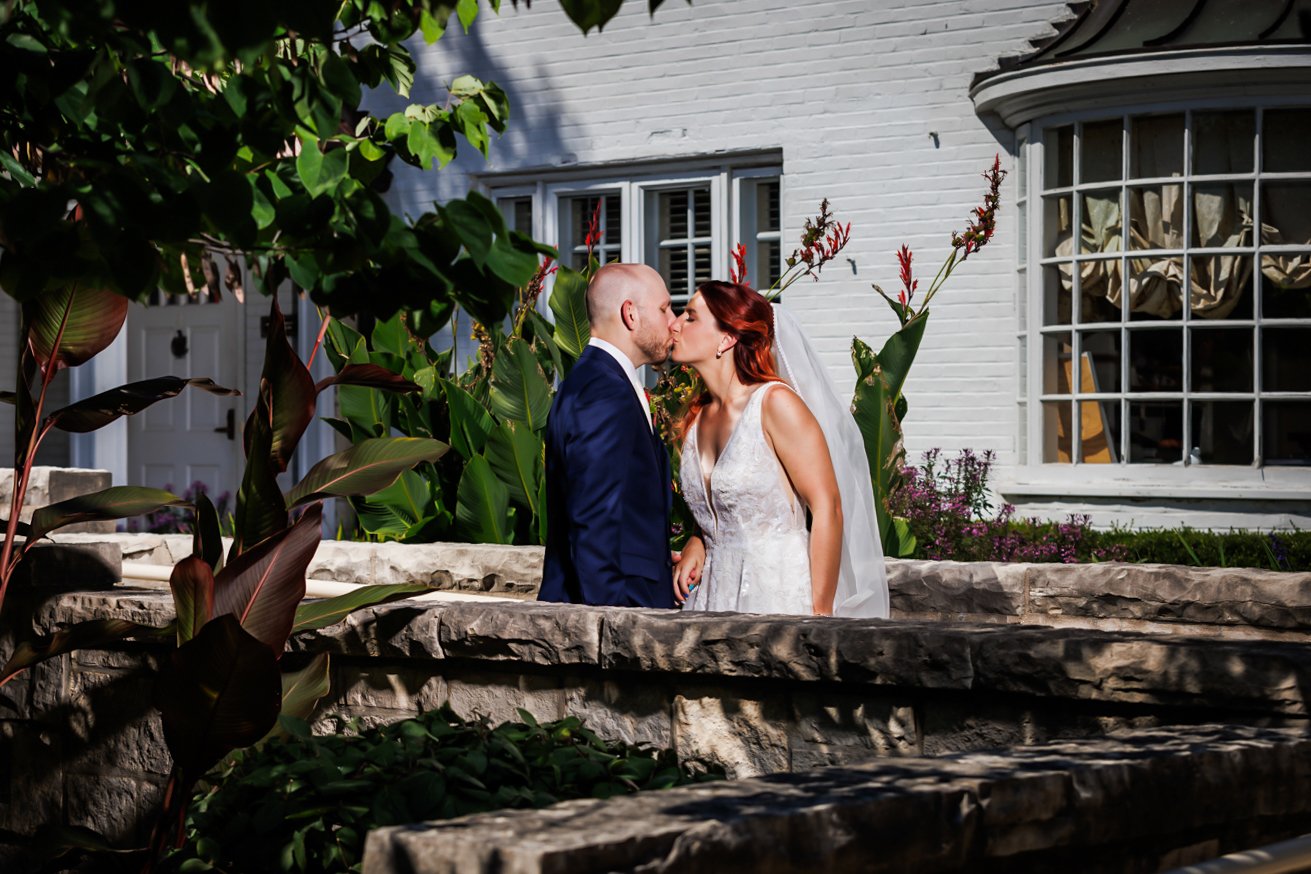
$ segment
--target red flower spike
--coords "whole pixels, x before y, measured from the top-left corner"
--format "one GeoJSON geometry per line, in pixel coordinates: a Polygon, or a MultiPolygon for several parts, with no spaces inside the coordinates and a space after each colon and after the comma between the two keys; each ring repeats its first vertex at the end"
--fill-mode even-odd
{"type": "Polygon", "coordinates": [[[604,201],[603,197],[598,199],[590,220],[587,233],[585,237],[585,246],[587,250],[589,263],[590,262],[594,248],[601,240],[600,224],[601,212],[604,201]]]}
{"type": "Polygon", "coordinates": [[[734,283],[745,283],[747,275],[746,252],[744,244],[738,242],[731,253],[731,260],[729,269],[730,281],[734,283]]]}

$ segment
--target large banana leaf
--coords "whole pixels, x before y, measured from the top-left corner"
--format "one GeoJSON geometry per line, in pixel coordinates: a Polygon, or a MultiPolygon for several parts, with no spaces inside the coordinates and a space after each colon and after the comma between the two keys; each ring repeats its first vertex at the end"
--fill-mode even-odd
{"type": "Polygon", "coordinates": [[[31,536],[36,539],[63,526],[82,522],[115,520],[151,513],[168,506],[188,506],[187,501],[167,491],[142,487],[119,486],[72,498],[34,510],[31,522],[31,536]]]}
{"type": "Polygon", "coordinates": [[[294,524],[231,560],[215,577],[214,616],[219,617],[228,614],[235,616],[245,630],[262,642],[277,656],[281,655],[292,626],[296,609],[304,597],[306,570],[321,541],[322,504],[312,504],[294,524]]]}
{"type": "Polygon", "coordinates": [[[28,341],[32,353],[43,368],[49,359],[58,339],[57,367],[80,365],[108,347],[118,335],[127,316],[129,300],[110,291],[72,285],[43,293],[24,304],[24,314],[29,328],[28,341]]]}
{"type": "Polygon", "coordinates": [[[252,416],[247,425],[247,458],[242,481],[238,493],[234,517],[235,532],[228,558],[229,562],[249,548],[286,528],[288,519],[286,503],[277,479],[278,473],[271,448],[273,436],[270,426],[262,419],[252,416]]]}
{"type": "Polygon", "coordinates": [[[472,458],[481,452],[496,424],[483,405],[467,391],[450,380],[442,380],[441,385],[447,400],[450,419],[450,443],[465,460],[472,458]]]}
{"type": "Polygon", "coordinates": [[[420,391],[421,387],[416,383],[377,364],[347,364],[335,375],[321,380],[315,385],[316,392],[320,392],[330,386],[356,386],[374,389],[408,392],[420,391]]]}
{"type": "Polygon", "coordinates": [[[206,624],[192,640],[175,650],[163,667],[156,687],[155,702],[162,715],[165,738],[186,790],[215,763],[233,749],[255,743],[273,727],[282,704],[281,681],[274,652],[243,628],[234,615],[219,615],[206,624]]]}
{"type": "Polygon", "coordinates": [[[554,339],[558,346],[574,359],[578,358],[590,340],[590,323],[588,319],[586,304],[587,279],[581,274],[562,266],[557,273],[549,302],[555,321],[554,339]]]}
{"type": "Polygon", "coordinates": [[[207,377],[186,379],[174,376],[165,376],[126,384],[82,400],[51,413],[49,419],[54,427],[67,432],[84,433],[96,430],[123,416],[132,415],[161,400],[174,397],[189,386],[220,396],[237,396],[241,392],[219,386],[207,377]]]}
{"type": "Polygon", "coordinates": [[[487,460],[482,456],[474,456],[466,465],[457,490],[456,518],[464,533],[474,542],[503,544],[513,542],[513,511],[510,507],[508,490],[495,474],[487,460]]]}
{"type": "Polygon", "coordinates": [[[264,362],[260,380],[260,396],[246,427],[245,446],[248,458],[252,456],[253,428],[261,422],[270,432],[269,452],[271,460],[277,472],[285,471],[300,439],[314,416],[317,392],[312,377],[287,339],[284,319],[273,295],[271,302],[264,362]]]}
{"type": "MultiPolygon", "coordinates": [[[[280,717],[289,717],[301,720],[309,720],[318,702],[330,689],[330,661],[328,653],[318,653],[302,670],[284,672],[281,676],[282,695],[280,717]]],[[[265,737],[284,735],[280,719],[265,737]]]]}
{"type": "Polygon", "coordinates": [[[193,555],[183,559],[175,565],[169,581],[174,600],[177,622],[177,641],[179,646],[194,638],[199,631],[214,615],[214,592],[215,582],[211,566],[204,559],[193,555]]]}
{"type": "Polygon", "coordinates": [[[340,621],[356,610],[407,598],[430,591],[434,588],[426,583],[401,583],[364,586],[347,593],[329,598],[307,601],[301,604],[297,610],[292,628],[292,633],[323,628],[340,621]]]}
{"type": "Polygon", "coordinates": [[[193,529],[193,555],[200,558],[215,572],[222,566],[222,537],[220,523],[216,509],[207,496],[202,492],[196,496],[193,529]]]}
{"type": "Polygon", "coordinates": [[[428,480],[412,469],[402,473],[393,484],[353,503],[360,526],[372,535],[400,539],[438,515],[438,511],[428,480]]]}
{"type": "Polygon", "coordinates": [[[498,353],[493,364],[490,388],[490,401],[493,412],[501,418],[523,423],[536,432],[545,426],[551,403],[551,386],[540,366],[528,342],[514,337],[498,353]]]}
{"type": "Polygon", "coordinates": [[[372,493],[391,485],[400,474],[420,463],[437,461],[449,448],[447,444],[428,438],[401,437],[367,439],[320,461],[288,495],[288,504],[294,506],[320,497],[335,496],[340,497],[372,493]]]}
{"type": "Polygon", "coordinates": [[[501,422],[488,441],[486,455],[487,460],[501,482],[507,487],[510,499],[529,508],[534,515],[538,513],[538,493],[544,465],[544,443],[539,434],[520,424],[513,422],[501,422]]]}

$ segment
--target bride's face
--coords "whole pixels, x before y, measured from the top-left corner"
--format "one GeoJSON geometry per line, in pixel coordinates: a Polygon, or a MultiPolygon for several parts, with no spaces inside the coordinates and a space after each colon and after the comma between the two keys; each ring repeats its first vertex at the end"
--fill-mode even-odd
{"type": "Polygon", "coordinates": [[[680,364],[694,364],[714,358],[723,339],[723,332],[698,293],[691,298],[684,311],[674,323],[672,330],[673,335],[672,360],[680,364]]]}

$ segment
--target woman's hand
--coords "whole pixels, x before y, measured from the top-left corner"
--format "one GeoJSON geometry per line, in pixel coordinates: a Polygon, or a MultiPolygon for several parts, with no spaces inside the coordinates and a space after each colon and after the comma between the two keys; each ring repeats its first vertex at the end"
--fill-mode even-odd
{"type": "Polygon", "coordinates": [[[693,588],[700,583],[706,555],[704,544],[700,537],[694,535],[689,539],[680,553],[673,553],[675,564],[673,581],[675,600],[681,605],[690,595],[693,588]]]}

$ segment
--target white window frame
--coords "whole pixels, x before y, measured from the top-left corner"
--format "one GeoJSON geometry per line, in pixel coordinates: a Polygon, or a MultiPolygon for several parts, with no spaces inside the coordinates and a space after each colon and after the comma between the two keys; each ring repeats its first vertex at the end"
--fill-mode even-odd
{"type": "MultiPolygon", "coordinates": [[[[1020,465],[1001,490],[1009,496],[1064,494],[1073,497],[1159,498],[1163,492],[1180,499],[1284,500],[1305,501],[1311,492],[1311,467],[1265,465],[1258,459],[1251,466],[1191,464],[1181,464],[1084,463],[1044,462],[1042,305],[1044,297],[1042,286],[1045,263],[1042,210],[1045,132],[1071,123],[1154,114],[1247,109],[1274,109],[1307,105],[1307,98],[1222,98],[1120,105],[1114,111],[1085,109],[1041,117],[1016,128],[1019,173],[1013,193],[1024,238],[1017,247],[1017,324],[1019,369],[1020,465]]],[[[1168,181],[1191,182],[1191,122],[1185,124],[1187,162],[1184,175],[1168,181]]],[[[1253,346],[1253,366],[1258,372],[1254,397],[1260,397],[1261,352],[1258,338],[1253,346]]],[[[1077,416],[1072,419],[1071,457],[1075,459],[1081,430],[1077,416]]],[[[1259,163],[1253,169],[1254,197],[1259,197],[1260,180],[1271,178],[1260,173],[1259,163]]],[[[1260,449],[1259,404],[1254,411],[1254,446],[1260,449]]],[[[1118,390],[1116,402],[1122,404],[1121,431],[1130,426],[1123,413],[1124,393],[1118,390]]],[[[1260,265],[1260,239],[1251,246],[1255,265],[1260,265]]],[[[1259,267],[1255,267],[1252,294],[1260,294],[1259,267]]],[[[1185,377],[1183,395],[1189,397],[1189,380],[1185,377]]],[[[1122,206],[1125,235],[1129,218],[1122,206]]],[[[1253,321],[1258,327],[1262,323],[1254,312],[1253,321]]],[[[1192,209],[1186,197],[1184,209],[1192,209]]],[[[1193,249],[1190,239],[1184,251],[1193,249]]],[[[1122,342],[1122,357],[1128,353],[1122,342]]],[[[1256,140],[1260,144],[1259,121],[1256,140]]]]}
{"type": "MultiPolygon", "coordinates": [[[[775,178],[779,179],[780,216],[785,216],[785,186],[782,155],[775,150],[709,158],[561,170],[553,169],[520,173],[486,174],[478,178],[483,193],[495,202],[508,197],[533,196],[533,238],[554,244],[561,241],[560,212],[562,202],[570,197],[594,195],[612,191],[620,193],[623,216],[620,260],[633,263],[650,263],[655,232],[646,221],[649,196],[659,191],[705,185],[711,195],[711,279],[728,280],[730,251],[748,225],[741,214],[741,185],[744,180],[775,178]]],[[[547,302],[554,282],[550,279],[538,305],[549,319],[547,302]]],[[[754,240],[740,240],[754,250],[754,240]]],[[[675,301],[687,299],[676,294],[675,301]]]]}

